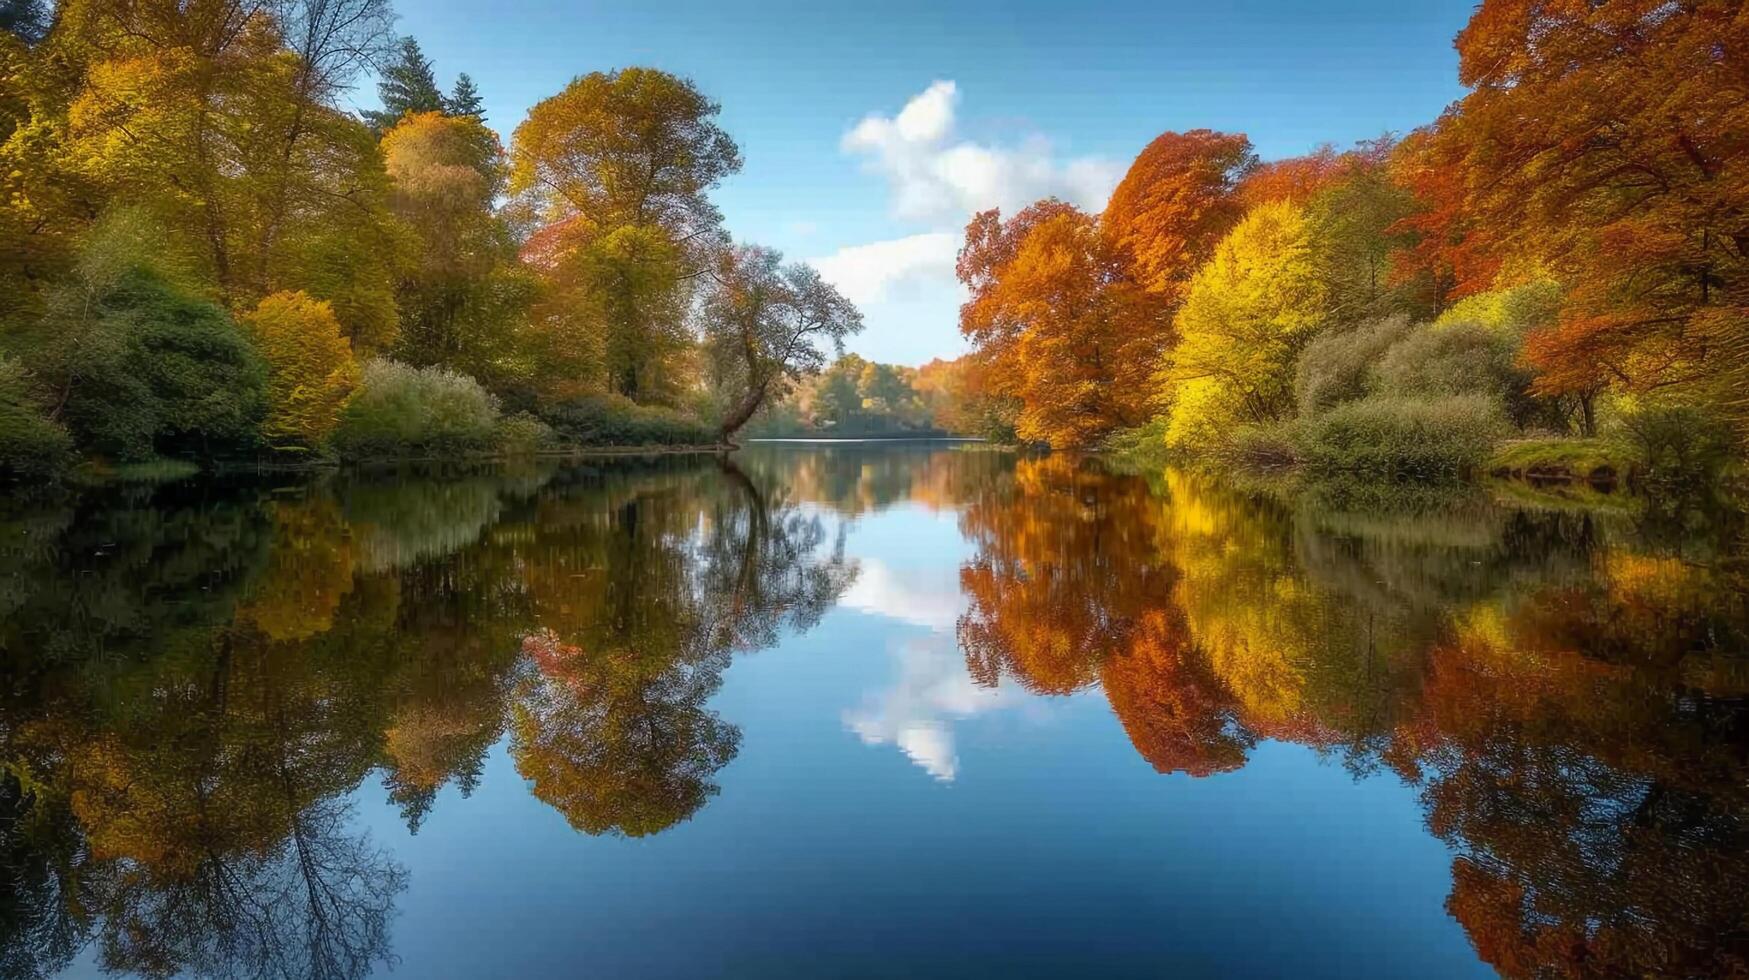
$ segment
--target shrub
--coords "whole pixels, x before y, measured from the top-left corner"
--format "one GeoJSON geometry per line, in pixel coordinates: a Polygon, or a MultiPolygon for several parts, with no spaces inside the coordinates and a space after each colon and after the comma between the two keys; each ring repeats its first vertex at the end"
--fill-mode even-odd
{"type": "Polygon", "coordinates": [[[1230,454],[1233,459],[1247,467],[1258,470],[1291,467],[1301,462],[1301,453],[1298,443],[1299,422],[1290,422],[1278,425],[1245,427],[1236,432],[1231,441],[1230,454]]]}
{"type": "Polygon", "coordinates": [[[1315,472],[1428,479],[1459,476],[1475,471],[1486,462],[1496,442],[1505,436],[1510,428],[1496,400],[1474,394],[1428,399],[1375,396],[1342,405],[1322,415],[1301,422],[1298,432],[1299,449],[1308,468],[1315,472]]]}
{"type": "Polygon", "coordinates": [[[266,368],[250,343],[220,306],[181,293],[148,273],[129,274],[100,301],[91,342],[77,353],[65,415],[78,442],[123,460],[141,460],[157,452],[196,451],[204,454],[253,446],[266,405],[266,368]]]}
{"type": "Polygon", "coordinates": [[[328,302],[315,300],[303,291],[284,291],[267,296],[242,320],[268,367],[268,409],[261,432],[274,447],[294,446],[315,449],[323,445],[338,424],[347,399],[359,381],[359,371],[350,347],[328,302]]]}
{"type": "Polygon", "coordinates": [[[495,443],[500,451],[515,455],[528,455],[553,444],[556,437],[551,427],[526,411],[501,418],[496,427],[495,443]]]}
{"type": "Polygon", "coordinates": [[[72,439],[65,427],[44,415],[28,392],[28,375],[14,362],[0,356],[0,476],[31,477],[38,478],[55,476],[72,461],[72,439]]]}
{"type": "Polygon", "coordinates": [[[471,377],[438,368],[416,368],[394,361],[379,359],[364,364],[360,384],[345,408],[332,442],[342,454],[351,458],[457,452],[478,452],[492,448],[500,415],[497,400],[471,377]]]}
{"type": "Polygon", "coordinates": [[[1733,457],[1734,447],[1729,429],[1717,418],[1695,407],[1654,406],[1623,413],[1621,421],[1623,433],[1642,458],[1645,479],[1651,483],[1701,487],[1715,482],[1733,457]]]}
{"type": "Polygon", "coordinates": [[[543,416],[563,440],[579,445],[606,446],[710,445],[717,441],[714,428],[685,413],[670,408],[640,405],[618,395],[601,395],[571,399],[547,410],[543,416]]]}
{"type": "Polygon", "coordinates": [[[1373,366],[1387,350],[1411,333],[1414,329],[1407,318],[1399,316],[1374,321],[1346,331],[1321,335],[1310,342],[1300,356],[1295,370],[1295,393],[1298,410],[1302,416],[1310,416],[1339,404],[1361,398],[1369,393],[1373,366]]]}
{"type": "Polygon", "coordinates": [[[1481,323],[1459,321],[1415,329],[1385,351],[1376,368],[1374,393],[1391,396],[1431,397],[1474,394],[1497,398],[1514,424],[1521,427],[1542,419],[1548,407],[1528,394],[1532,375],[1518,364],[1518,342],[1513,335],[1489,329],[1481,323]]]}

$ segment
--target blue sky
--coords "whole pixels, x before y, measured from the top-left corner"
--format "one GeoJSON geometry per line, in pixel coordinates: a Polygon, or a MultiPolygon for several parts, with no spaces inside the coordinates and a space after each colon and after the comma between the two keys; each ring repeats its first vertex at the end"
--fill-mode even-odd
{"type": "MultiPolygon", "coordinates": [[[[483,93],[490,124],[508,140],[529,106],[581,74],[641,63],[689,76],[723,105],[721,121],[741,146],[746,166],[715,193],[735,238],[775,246],[792,258],[813,261],[863,308],[868,327],[849,347],[877,360],[913,364],[962,352],[951,258],[970,211],[991,206],[1011,207],[1052,192],[1096,209],[1137,152],[1158,132],[1203,127],[1247,133],[1265,159],[1299,154],[1325,141],[1341,145],[1426,123],[1461,94],[1451,40],[1470,15],[1474,0],[1244,0],[1200,3],[882,2],[878,3],[513,0],[400,0],[398,29],[418,37],[446,87],[456,71],[469,71],[483,93]]],[[[375,105],[368,80],[354,98],[375,105]]]]}

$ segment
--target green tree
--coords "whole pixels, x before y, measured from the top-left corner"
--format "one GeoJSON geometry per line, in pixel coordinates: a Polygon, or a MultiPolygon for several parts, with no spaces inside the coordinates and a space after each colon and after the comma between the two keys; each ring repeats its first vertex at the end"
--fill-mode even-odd
{"type": "Polygon", "coordinates": [[[364,110],[362,114],[371,127],[380,133],[394,128],[407,114],[446,111],[445,99],[435,80],[431,63],[424,55],[415,38],[408,36],[400,39],[395,59],[383,68],[377,88],[382,110],[364,110]]]}
{"type": "Polygon", "coordinates": [[[458,75],[450,93],[444,102],[444,111],[451,116],[472,117],[484,123],[483,102],[475,85],[469,74],[463,72],[458,75]]]}
{"type": "Polygon", "coordinates": [[[720,376],[734,394],[719,427],[719,437],[726,442],[769,400],[783,397],[797,380],[820,370],[827,357],[820,345],[824,341],[841,352],[844,338],[862,329],[861,313],[813,268],[803,264],[783,264],[781,253],[757,245],[724,248],[711,270],[712,286],[701,309],[706,342],[713,359],[724,366],[720,376]]]}
{"type": "Polygon", "coordinates": [[[402,323],[396,349],[399,359],[416,366],[441,365],[485,378],[504,376],[512,345],[511,334],[527,291],[520,288],[512,230],[494,208],[505,185],[504,154],[495,134],[474,117],[420,112],[407,114],[382,138],[381,149],[392,186],[389,207],[418,243],[413,256],[401,270],[395,297],[402,323]]]}

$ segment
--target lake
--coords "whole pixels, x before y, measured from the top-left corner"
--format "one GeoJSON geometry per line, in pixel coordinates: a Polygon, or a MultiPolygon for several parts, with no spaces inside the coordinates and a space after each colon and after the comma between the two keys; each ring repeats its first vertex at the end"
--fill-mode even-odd
{"type": "Polygon", "coordinates": [[[0,514],[4,775],[0,783],[0,973],[9,976],[632,976],[1241,975],[1356,976],[1713,975],[1749,971],[1749,573],[1742,517],[1623,497],[1327,488],[1289,492],[1181,473],[1126,475],[1094,459],[1021,456],[971,445],[757,445],[737,454],[549,461],[439,471],[219,477],[8,500],[0,514]]]}

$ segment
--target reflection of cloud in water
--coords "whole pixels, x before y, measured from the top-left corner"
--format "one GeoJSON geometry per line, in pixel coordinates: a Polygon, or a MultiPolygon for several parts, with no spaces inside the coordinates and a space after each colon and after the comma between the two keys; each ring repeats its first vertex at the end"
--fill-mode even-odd
{"type": "Polygon", "coordinates": [[[943,577],[941,569],[930,569],[928,573],[945,580],[920,587],[919,583],[902,579],[891,567],[876,559],[862,558],[858,578],[839,600],[841,605],[951,635],[965,606],[958,587],[957,572],[953,570],[943,577]]]}
{"type": "Polygon", "coordinates": [[[938,780],[951,781],[956,777],[959,765],[951,721],[972,717],[1012,702],[1010,690],[981,688],[972,681],[950,635],[939,634],[905,643],[896,650],[900,675],[892,687],[866,697],[861,706],[844,714],[844,725],[868,745],[896,744],[912,761],[938,780]]]}

